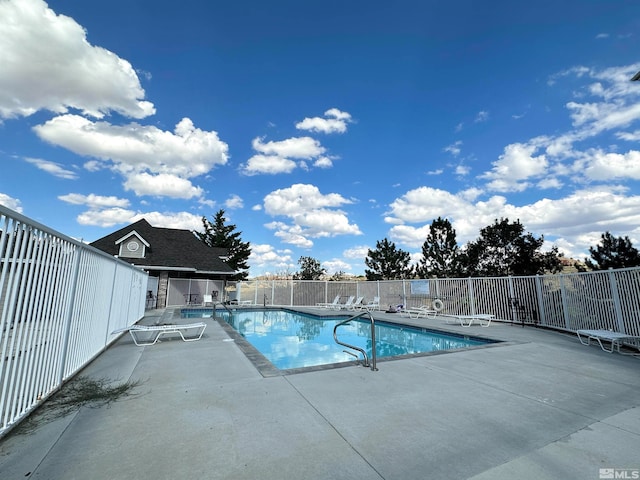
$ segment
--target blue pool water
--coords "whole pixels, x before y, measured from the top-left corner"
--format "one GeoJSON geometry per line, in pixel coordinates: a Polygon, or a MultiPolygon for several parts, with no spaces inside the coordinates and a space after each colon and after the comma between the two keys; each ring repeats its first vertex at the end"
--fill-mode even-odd
{"type": "MultiPolygon", "coordinates": [[[[245,310],[239,309],[231,312],[217,310],[215,316],[220,316],[259,351],[278,369],[289,369],[352,361],[354,357],[343,352],[344,348],[334,342],[333,329],[336,323],[343,321],[346,317],[320,317],[284,310],[245,310]]],[[[401,355],[455,349],[492,343],[494,341],[387,323],[376,321],[376,350],[378,358],[391,357],[401,355]]],[[[341,341],[364,349],[371,357],[371,330],[369,321],[354,320],[349,324],[338,327],[338,337],[341,341]]]]}

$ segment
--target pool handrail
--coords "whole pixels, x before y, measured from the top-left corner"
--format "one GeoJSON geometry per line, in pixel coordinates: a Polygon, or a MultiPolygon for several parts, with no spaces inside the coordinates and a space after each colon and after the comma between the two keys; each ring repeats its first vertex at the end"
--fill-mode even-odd
{"type": "Polygon", "coordinates": [[[365,367],[370,366],[372,371],[377,371],[378,369],[376,365],[376,351],[375,328],[375,321],[370,311],[365,310],[338,323],[334,326],[333,335],[335,342],[340,345],[358,351],[363,355],[365,367]],[[342,325],[365,315],[368,315],[371,325],[371,333],[372,347],[371,364],[364,349],[340,341],[337,337],[337,328],[342,325]]]}

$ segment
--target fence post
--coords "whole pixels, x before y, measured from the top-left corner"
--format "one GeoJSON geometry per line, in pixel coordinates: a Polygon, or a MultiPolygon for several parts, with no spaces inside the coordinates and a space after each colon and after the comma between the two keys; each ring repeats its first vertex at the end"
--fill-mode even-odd
{"type": "Polygon", "coordinates": [[[65,320],[66,322],[63,342],[62,347],[62,351],[60,367],[58,381],[58,385],[61,385],[64,379],[64,374],[68,352],[71,327],[78,281],[80,262],[82,255],[82,249],[78,246],[76,249],[76,255],[71,290],[69,296],[69,302],[67,308],[67,312],[65,320]]]}
{"type": "Polygon", "coordinates": [[[570,320],[569,313],[567,305],[565,283],[564,279],[565,279],[564,275],[560,275],[560,286],[561,298],[563,317],[564,315],[565,327],[566,329],[570,330],[570,320]]]}
{"type": "MultiPolygon", "coordinates": [[[[290,281],[290,306],[293,306],[294,296],[294,283],[293,279],[291,280],[290,281]]],[[[273,305],[273,302],[272,303],[273,305]]]]}
{"type": "Polygon", "coordinates": [[[622,312],[617,284],[614,273],[610,268],[608,273],[612,294],[614,305],[614,310],[618,327],[619,333],[626,333],[624,323],[622,316],[622,312]]]}
{"type": "Polygon", "coordinates": [[[468,280],[469,301],[470,303],[470,312],[471,316],[476,314],[475,301],[473,285],[473,282],[471,277],[469,277],[468,280]]]}
{"type": "Polygon", "coordinates": [[[536,275],[535,280],[535,285],[537,297],[538,307],[538,321],[539,325],[546,325],[546,315],[544,307],[544,303],[542,291],[541,279],[540,275],[536,275]]]}

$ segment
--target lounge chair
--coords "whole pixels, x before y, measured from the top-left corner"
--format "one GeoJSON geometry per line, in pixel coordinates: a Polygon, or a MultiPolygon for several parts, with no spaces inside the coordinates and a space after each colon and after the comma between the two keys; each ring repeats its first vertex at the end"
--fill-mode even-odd
{"type": "Polygon", "coordinates": [[[336,308],[337,306],[337,309],[350,309],[354,301],[355,297],[356,296],[349,296],[346,302],[343,304],[338,303],[336,307],[333,308],[336,308]]]}
{"type": "Polygon", "coordinates": [[[625,345],[637,348],[640,353],[640,337],[620,333],[606,330],[578,330],[576,332],[580,342],[584,345],[590,345],[592,340],[596,341],[600,346],[602,350],[610,353],[614,353],[614,350],[620,353],[620,346],[625,345]],[[607,349],[603,341],[609,342],[609,348],[607,349]]]}
{"type": "Polygon", "coordinates": [[[153,345],[158,342],[160,336],[171,334],[179,334],[183,341],[187,342],[199,340],[202,336],[206,327],[204,321],[199,323],[176,325],[178,324],[166,325],[134,325],[115,330],[111,334],[116,334],[128,331],[137,346],[142,346],[153,345]],[[193,335],[185,338],[185,334],[190,331],[194,331],[193,335]]]}
{"type": "Polygon", "coordinates": [[[411,318],[422,318],[435,317],[438,312],[435,310],[433,310],[430,306],[425,305],[418,307],[405,309],[401,311],[401,315],[408,316],[411,318]]]}
{"type": "Polygon", "coordinates": [[[453,324],[459,324],[464,327],[470,327],[474,322],[478,322],[482,327],[489,327],[492,319],[493,319],[495,315],[485,314],[463,315],[448,314],[440,316],[447,317],[446,323],[453,324]]]}
{"type": "Polygon", "coordinates": [[[359,297],[351,304],[345,307],[346,309],[350,310],[354,310],[359,309],[362,307],[362,303],[364,299],[364,297],[362,296],[360,297],[359,297]]]}
{"type": "Polygon", "coordinates": [[[379,305],[380,298],[379,296],[375,296],[371,302],[367,302],[366,304],[361,304],[358,308],[358,309],[363,310],[380,310],[380,303],[379,305]]]}
{"type": "Polygon", "coordinates": [[[326,302],[316,303],[316,306],[320,307],[329,308],[334,308],[338,306],[339,304],[340,299],[340,295],[336,295],[336,296],[333,301],[334,302],[328,303],[326,302]]]}

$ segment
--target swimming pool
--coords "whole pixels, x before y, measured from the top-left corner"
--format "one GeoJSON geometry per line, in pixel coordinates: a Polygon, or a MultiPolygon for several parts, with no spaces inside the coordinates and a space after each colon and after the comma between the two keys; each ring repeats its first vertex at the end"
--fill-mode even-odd
{"type": "MultiPolygon", "coordinates": [[[[277,368],[281,370],[339,363],[353,361],[354,357],[344,352],[344,348],[334,342],[333,331],[335,324],[344,320],[346,316],[322,317],[287,310],[257,309],[216,311],[216,316],[221,317],[277,368]]],[[[376,350],[378,359],[403,355],[471,347],[496,342],[492,340],[376,321],[376,350]]],[[[371,357],[371,329],[370,322],[358,319],[338,328],[338,337],[341,341],[364,349],[371,357]]]]}

